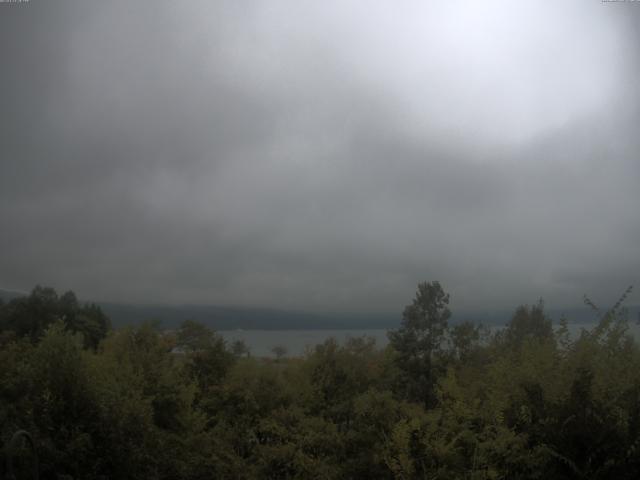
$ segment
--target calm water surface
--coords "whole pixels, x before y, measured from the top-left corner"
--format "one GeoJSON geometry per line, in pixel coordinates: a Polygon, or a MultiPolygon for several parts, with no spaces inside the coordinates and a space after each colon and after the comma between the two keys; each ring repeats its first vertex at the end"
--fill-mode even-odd
{"type": "MultiPolygon", "coordinates": [[[[302,356],[308,348],[312,348],[330,338],[335,338],[339,343],[343,343],[349,338],[366,336],[375,339],[377,347],[383,348],[388,344],[387,329],[359,329],[357,330],[223,330],[218,332],[230,343],[236,340],[244,340],[253,356],[270,357],[274,356],[272,349],[276,346],[283,346],[287,351],[287,356],[302,356]]],[[[587,324],[570,324],[569,329],[572,336],[577,336],[583,328],[590,329],[594,327],[594,323],[587,324]]],[[[638,339],[640,339],[640,327],[635,323],[630,323],[629,331],[638,339]]],[[[497,330],[503,327],[493,326],[490,330],[497,330]]]]}

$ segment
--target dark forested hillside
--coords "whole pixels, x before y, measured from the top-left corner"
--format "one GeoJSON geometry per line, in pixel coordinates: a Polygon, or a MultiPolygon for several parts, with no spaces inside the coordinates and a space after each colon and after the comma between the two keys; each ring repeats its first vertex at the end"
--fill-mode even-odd
{"type": "Polygon", "coordinates": [[[105,303],[98,303],[111,319],[114,326],[137,325],[149,320],[158,320],[164,328],[175,328],[186,319],[196,320],[216,330],[249,329],[269,330],[292,329],[391,328],[397,323],[396,315],[375,313],[371,314],[346,314],[328,313],[324,314],[268,309],[232,307],[209,305],[136,305],[105,303]]]}
{"type": "Polygon", "coordinates": [[[597,324],[577,337],[570,337],[565,323],[554,327],[541,303],[516,307],[505,329],[494,334],[474,323],[450,324],[449,297],[437,282],[420,284],[414,300],[403,310],[401,323],[389,333],[390,345],[382,351],[368,338],[353,339],[342,346],[330,339],[300,358],[255,359],[240,345],[227,345],[220,336],[201,322],[187,321],[169,334],[151,323],[112,329],[99,306],[79,304],[74,295],[37,287],[30,295],[0,305],[0,446],[3,456],[14,458],[18,476],[34,465],[29,449],[9,451],[10,438],[18,430],[27,430],[34,439],[42,478],[283,479],[401,479],[428,478],[514,479],[636,479],[640,471],[640,347],[626,331],[628,324],[621,301],[605,312],[591,304],[597,324]]]}

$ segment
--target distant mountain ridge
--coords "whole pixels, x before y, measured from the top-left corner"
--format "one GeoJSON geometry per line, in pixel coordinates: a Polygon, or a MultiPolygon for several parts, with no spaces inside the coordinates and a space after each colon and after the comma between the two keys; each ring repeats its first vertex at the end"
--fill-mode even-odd
{"type": "MultiPolygon", "coordinates": [[[[258,330],[274,330],[371,329],[394,329],[400,326],[402,316],[400,309],[397,314],[389,313],[313,313],[261,308],[235,307],[208,305],[146,305],[124,304],[109,302],[96,302],[110,318],[114,327],[139,324],[149,320],[159,321],[163,328],[175,328],[183,321],[187,319],[199,321],[216,330],[233,330],[237,329],[258,330]]],[[[466,320],[491,326],[507,324],[515,309],[515,305],[513,309],[506,310],[457,312],[454,307],[451,323],[455,324],[466,320]]],[[[594,312],[585,306],[563,309],[548,309],[547,314],[556,322],[564,315],[570,323],[591,323],[597,320],[594,312]]],[[[0,299],[6,302],[14,298],[24,296],[29,293],[8,289],[0,289],[0,299]]],[[[628,306],[629,320],[634,323],[640,319],[640,306],[628,306]]]]}
{"type": "Polygon", "coordinates": [[[19,298],[17,297],[25,296],[29,294],[29,292],[19,291],[21,290],[1,289],[0,287],[0,299],[6,302],[14,298],[19,298]]]}
{"type": "MultiPolygon", "coordinates": [[[[400,326],[402,316],[400,310],[397,314],[389,313],[313,313],[269,309],[204,305],[198,306],[190,305],[168,306],[159,305],[151,306],[108,303],[98,303],[112,320],[114,326],[140,323],[146,320],[158,320],[164,328],[174,328],[187,319],[199,321],[217,330],[250,329],[254,330],[339,329],[394,329],[400,326]]],[[[452,325],[466,320],[489,326],[504,325],[509,321],[515,310],[515,306],[508,310],[459,312],[454,311],[451,320],[452,325]]],[[[579,324],[594,323],[597,319],[595,313],[587,306],[559,309],[548,309],[547,314],[557,323],[564,315],[570,323],[579,324]]],[[[636,322],[640,314],[640,306],[627,307],[630,322],[636,322]]]]}
{"type": "Polygon", "coordinates": [[[272,330],[293,329],[392,328],[400,322],[391,315],[377,314],[322,314],[271,309],[217,306],[213,305],[189,305],[169,306],[157,305],[153,306],[106,303],[98,303],[101,307],[112,320],[114,326],[140,323],[146,320],[159,320],[164,328],[175,328],[184,320],[189,319],[201,322],[217,330],[250,329],[272,330]]]}

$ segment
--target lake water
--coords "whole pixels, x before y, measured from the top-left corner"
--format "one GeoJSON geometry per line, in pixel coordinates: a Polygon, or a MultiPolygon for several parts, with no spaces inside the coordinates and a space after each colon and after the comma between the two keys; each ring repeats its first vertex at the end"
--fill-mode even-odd
{"type": "MultiPolygon", "coordinates": [[[[332,337],[336,339],[339,343],[343,343],[349,338],[366,336],[374,338],[378,347],[383,348],[388,344],[387,329],[359,329],[357,330],[222,330],[218,332],[230,343],[236,340],[243,340],[249,348],[252,355],[262,357],[274,357],[272,350],[275,346],[284,346],[288,356],[299,356],[304,354],[307,348],[312,348],[317,345],[332,337]]],[[[590,329],[594,327],[594,323],[584,324],[583,323],[568,324],[571,336],[577,336],[583,328],[590,329]]],[[[640,338],[640,328],[635,322],[630,324],[629,330],[636,338],[640,338]]],[[[495,326],[491,330],[496,330],[503,327],[495,326]]]]}

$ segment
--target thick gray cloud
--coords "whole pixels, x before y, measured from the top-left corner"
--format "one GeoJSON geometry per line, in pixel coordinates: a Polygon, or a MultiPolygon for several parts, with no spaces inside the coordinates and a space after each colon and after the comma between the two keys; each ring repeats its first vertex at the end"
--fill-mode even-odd
{"type": "Polygon", "coordinates": [[[640,135],[640,4],[591,1],[513,3],[501,0],[437,2],[144,2],[32,1],[21,4],[0,4],[0,287],[27,289],[37,282],[76,290],[82,297],[117,301],[232,304],[324,311],[397,311],[410,300],[418,280],[441,279],[458,308],[503,308],[544,297],[552,306],[576,305],[584,292],[605,303],[637,280],[640,263],[640,135]]]}

